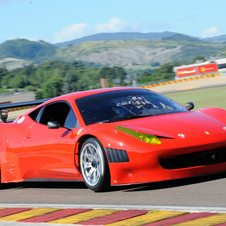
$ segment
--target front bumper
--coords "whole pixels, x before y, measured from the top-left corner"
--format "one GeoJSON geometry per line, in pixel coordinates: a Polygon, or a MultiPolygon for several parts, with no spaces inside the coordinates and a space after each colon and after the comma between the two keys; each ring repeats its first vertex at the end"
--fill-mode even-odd
{"type": "Polygon", "coordinates": [[[109,163],[111,175],[111,185],[122,184],[134,184],[145,183],[191,177],[208,174],[226,171],[226,141],[221,141],[219,142],[185,147],[177,147],[165,149],[159,145],[155,150],[145,150],[140,147],[140,151],[132,150],[127,151],[129,158],[129,162],[119,162],[109,163]]]}

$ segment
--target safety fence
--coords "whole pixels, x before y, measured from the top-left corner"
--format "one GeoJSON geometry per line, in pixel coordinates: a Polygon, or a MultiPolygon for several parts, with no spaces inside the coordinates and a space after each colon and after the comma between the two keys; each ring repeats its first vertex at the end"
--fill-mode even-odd
{"type": "Polygon", "coordinates": [[[7,109],[8,111],[8,112],[21,110],[26,109],[33,108],[38,105],[41,104],[46,101],[50,99],[40,99],[42,100],[29,101],[16,103],[12,103],[0,104],[0,110],[2,110],[7,109]]]}

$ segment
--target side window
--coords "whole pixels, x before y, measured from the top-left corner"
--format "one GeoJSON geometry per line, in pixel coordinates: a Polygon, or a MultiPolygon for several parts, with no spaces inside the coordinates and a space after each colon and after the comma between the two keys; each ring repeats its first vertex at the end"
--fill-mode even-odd
{"type": "Polygon", "coordinates": [[[80,126],[76,117],[75,116],[73,111],[71,110],[70,110],[67,116],[66,120],[64,124],[64,127],[71,128],[79,128],[80,126]]]}
{"type": "Polygon", "coordinates": [[[43,112],[39,122],[42,124],[47,125],[48,122],[51,121],[58,121],[60,125],[60,126],[64,126],[64,124],[66,120],[68,114],[70,110],[70,106],[69,108],[68,104],[61,102],[52,104],[46,106],[43,112]]]}
{"type": "Polygon", "coordinates": [[[40,117],[39,123],[46,125],[50,121],[55,121],[59,122],[61,127],[74,128],[79,128],[80,126],[76,117],[73,111],[67,103],[61,102],[57,102],[59,103],[54,103],[46,106],[43,111],[42,113],[40,110],[41,116],[37,116],[38,119],[40,117]]]}
{"type": "Polygon", "coordinates": [[[37,117],[38,119],[37,115],[38,117],[40,110],[43,108],[41,107],[37,109],[29,114],[29,115],[31,118],[32,119],[35,121],[37,121],[37,117]]]}

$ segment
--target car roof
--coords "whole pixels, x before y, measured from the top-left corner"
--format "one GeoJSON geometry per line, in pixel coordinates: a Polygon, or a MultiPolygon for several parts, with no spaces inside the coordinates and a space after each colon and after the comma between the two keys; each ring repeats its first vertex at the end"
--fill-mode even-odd
{"type": "Polygon", "coordinates": [[[67,100],[65,101],[70,101],[70,102],[75,100],[76,99],[83,97],[92,95],[102,93],[114,91],[121,90],[128,90],[135,89],[133,90],[142,89],[144,88],[130,87],[111,87],[113,88],[108,88],[96,89],[84,91],[79,91],[67,94],[57,97],[51,99],[34,108],[28,112],[26,113],[28,114],[38,108],[42,106],[53,102],[67,100]]]}
{"type": "Polygon", "coordinates": [[[101,93],[114,91],[121,90],[137,89],[141,89],[143,88],[129,87],[115,87],[111,88],[106,88],[90,90],[84,91],[80,91],[71,93],[54,98],[46,102],[46,103],[61,100],[74,100],[83,97],[92,95],[101,93]]]}

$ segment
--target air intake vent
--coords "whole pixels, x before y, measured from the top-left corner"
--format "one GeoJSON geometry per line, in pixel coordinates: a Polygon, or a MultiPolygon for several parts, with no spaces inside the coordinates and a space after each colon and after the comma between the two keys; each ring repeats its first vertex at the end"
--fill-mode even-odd
{"type": "Polygon", "coordinates": [[[219,148],[221,149],[217,149],[211,150],[198,152],[185,154],[160,158],[159,161],[160,165],[165,169],[177,169],[193,167],[215,164],[226,162],[226,148],[219,148]]]}
{"type": "Polygon", "coordinates": [[[129,159],[126,151],[125,150],[113,149],[109,148],[105,148],[107,153],[108,158],[110,163],[123,162],[129,162],[129,159]]]}

